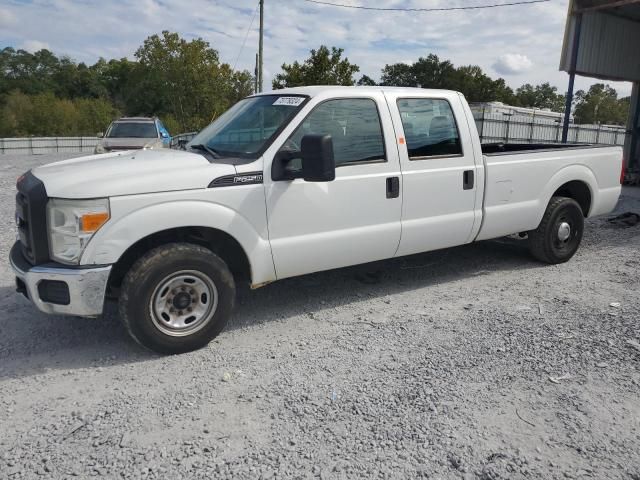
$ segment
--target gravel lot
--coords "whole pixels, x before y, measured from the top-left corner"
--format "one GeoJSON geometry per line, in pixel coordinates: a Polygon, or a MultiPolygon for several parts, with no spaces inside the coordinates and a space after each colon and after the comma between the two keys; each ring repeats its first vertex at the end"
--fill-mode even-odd
{"type": "MultiPolygon", "coordinates": [[[[601,218],[589,221],[582,247],[571,263],[547,267],[531,260],[520,242],[495,241],[282,281],[253,292],[240,291],[237,313],[228,328],[206,349],[179,357],[160,357],[143,350],[128,338],[112,308],[104,318],[93,320],[43,315],[15,292],[7,260],[0,264],[0,478],[62,478],[100,476],[111,478],[345,478],[528,479],[551,478],[640,479],[640,227],[616,227],[601,218]]],[[[6,259],[13,239],[14,184],[17,176],[28,168],[56,157],[0,156],[0,255],[6,259]]],[[[640,189],[627,189],[618,210],[640,212],[640,189]]]]}

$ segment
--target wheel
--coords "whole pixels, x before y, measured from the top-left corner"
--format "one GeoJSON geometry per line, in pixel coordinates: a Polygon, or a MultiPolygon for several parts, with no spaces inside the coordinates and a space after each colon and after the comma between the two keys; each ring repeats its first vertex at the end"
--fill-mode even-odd
{"type": "Polygon", "coordinates": [[[584,219],[582,209],[575,200],[564,197],[553,197],[550,201],[540,224],[536,230],[529,232],[529,245],[532,255],[537,259],[545,263],[555,264],[567,262],[576,252],[581,242],[584,228],[584,219]]]}
{"type": "Polygon", "coordinates": [[[205,346],[222,331],[232,312],[235,299],[235,285],[233,277],[224,261],[208,249],[198,245],[183,243],[172,243],[151,250],[134,264],[123,280],[119,303],[120,316],[130,335],[141,345],[159,353],[172,354],[188,352],[205,346]]]}

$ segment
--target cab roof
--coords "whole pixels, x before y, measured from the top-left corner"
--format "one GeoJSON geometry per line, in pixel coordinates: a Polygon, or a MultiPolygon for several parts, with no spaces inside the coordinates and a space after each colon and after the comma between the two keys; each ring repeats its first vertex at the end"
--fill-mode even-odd
{"type": "Polygon", "coordinates": [[[377,86],[335,86],[318,85],[312,86],[295,87],[263,92],[254,95],[254,96],[271,95],[305,95],[311,97],[330,92],[336,95],[342,94],[347,95],[355,90],[359,92],[365,91],[378,92],[386,92],[400,94],[419,94],[423,95],[427,94],[458,93],[452,90],[436,89],[428,89],[413,87],[399,87],[377,86]]]}

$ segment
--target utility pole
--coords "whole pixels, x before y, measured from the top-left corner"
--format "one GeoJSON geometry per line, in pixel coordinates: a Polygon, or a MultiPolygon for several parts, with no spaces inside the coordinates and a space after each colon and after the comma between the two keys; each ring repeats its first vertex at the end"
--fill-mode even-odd
{"type": "Polygon", "coordinates": [[[258,71],[259,59],[259,55],[260,54],[256,53],[255,61],[254,74],[254,93],[258,93],[258,71]]]}
{"type": "Polygon", "coordinates": [[[264,0],[259,0],[260,14],[259,39],[259,52],[258,75],[258,84],[259,92],[263,92],[263,47],[264,25],[264,0]]]}

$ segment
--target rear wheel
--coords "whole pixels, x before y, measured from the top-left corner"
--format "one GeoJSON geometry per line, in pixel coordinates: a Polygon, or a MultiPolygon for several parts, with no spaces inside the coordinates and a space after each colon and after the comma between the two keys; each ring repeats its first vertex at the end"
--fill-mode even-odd
{"type": "Polygon", "coordinates": [[[552,197],[541,222],[536,230],[529,232],[529,245],[532,255],[537,259],[543,262],[553,264],[563,263],[569,260],[576,252],[581,242],[584,228],[584,219],[582,209],[576,201],[570,198],[562,197],[552,197]]]}
{"type": "Polygon", "coordinates": [[[219,334],[226,324],[233,308],[235,296],[235,285],[232,274],[222,259],[202,246],[184,243],[174,243],[165,245],[152,250],[135,263],[124,279],[119,304],[120,316],[131,336],[140,344],[159,353],[169,354],[182,353],[203,347],[219,334]]]}

